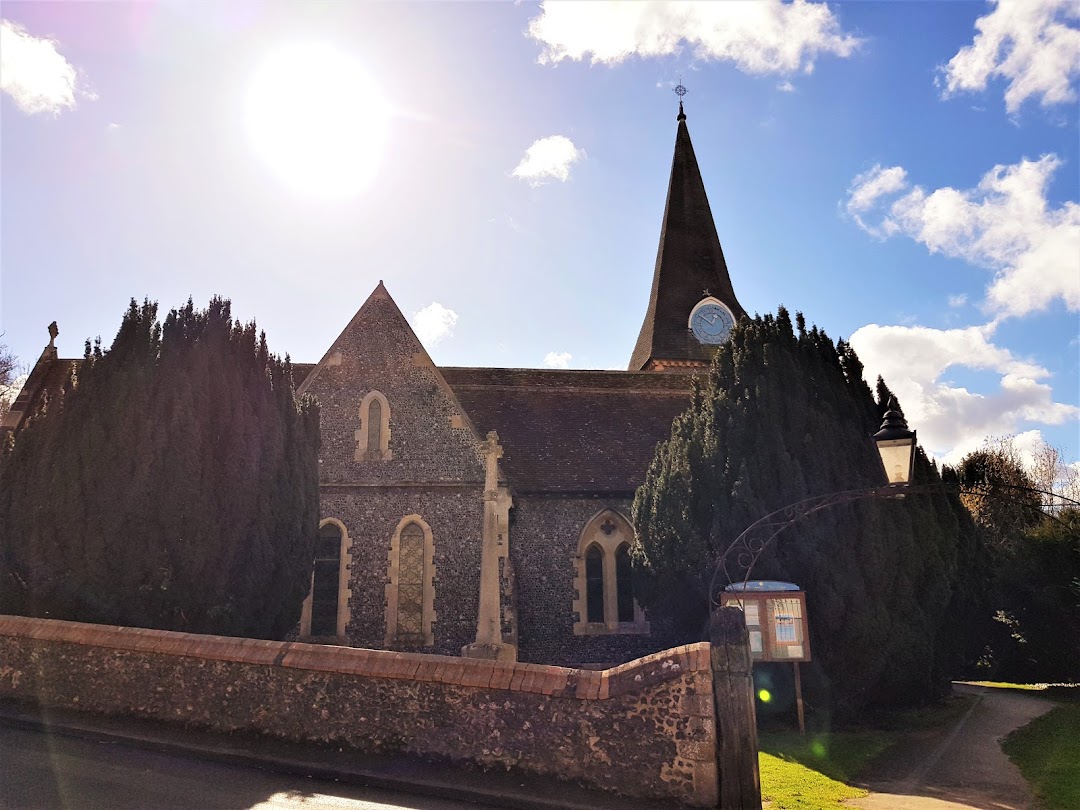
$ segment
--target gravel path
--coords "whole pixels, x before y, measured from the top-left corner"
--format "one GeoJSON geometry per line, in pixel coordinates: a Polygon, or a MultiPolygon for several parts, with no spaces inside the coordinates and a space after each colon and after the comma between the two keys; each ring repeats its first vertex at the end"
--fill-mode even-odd
{"type": "Polygon", "coordinates": [[[1016,766],[1001,751],[1000,742],[1008,733],[1050,710],[1054,704],[1049,700],[1004,689],[957,685],[957,692],[977,695],[980,699],[951,729],[910,736],[881,757],[858,784],[872,792],[868,796],[848,802],[849,806],[866,810],[1034,810],[1035,806],[1031,792],[1016,766]]]}

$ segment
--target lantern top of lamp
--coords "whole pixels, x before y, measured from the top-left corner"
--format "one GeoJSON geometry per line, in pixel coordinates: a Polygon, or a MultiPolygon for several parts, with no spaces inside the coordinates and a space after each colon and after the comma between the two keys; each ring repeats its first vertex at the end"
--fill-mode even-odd
{"type": "Polygon", "coordinates": [[[910,430],[894,396],[891,396],[888,405],[888,409],[885,414],[880,429],[872,437],[875,442],[905,439],[914,439],[916,433],[910,430]]]}

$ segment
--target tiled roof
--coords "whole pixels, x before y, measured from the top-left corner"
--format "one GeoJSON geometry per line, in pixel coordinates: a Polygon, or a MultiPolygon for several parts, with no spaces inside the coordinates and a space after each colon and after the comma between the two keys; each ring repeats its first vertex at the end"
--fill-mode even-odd
{"type": "Polygon", "coordinates": [[[650,359],[696,361],[706,364],[711,360],[713,350],[694,339],[688,327],[689,316],[694,306],[708,293],[726,304],[737,320],[746,313],[735,296],[684,116],[680,113],[671,173],[648,308],[629,365],[631,372],[647,368],[650,359]]]}
{"type": "Polygon", "coordinates": [[[668,437],[672,420],[688,407],[690,375],[678,373],[638,373],[615,371],[571,371],[467,368],[439,368],[481,434],[496,429],[505,452],[501,465],[514,492],[576,493],[630,493],[642,483],[658,442],[668,437]]]}
{"type": "MultiPolygon", "coordinates": [[[[496,429],[505,452],[501,465],[514,492],[581,493],[630,493],[641,484],[658,442],[668,437],[672,420],[688,406],[690,374],[681,373],[475,368],[446,367],[438,369],[481,434],[496,429]]],[[[32,390],[25,391],[24,416],[37,408],[46,392],[59,391],[67,377],[83,360],[53,360],[42,372],[32,390]]],[[[315,364],[293,363],[294,379],[298,386],[315,364]]]]}
{"type": "Polygon", "coordinates": [[[315,368],[317,364],[309,363],[292,363],[294,387],[299,388],[311,371],[315,368]]]}

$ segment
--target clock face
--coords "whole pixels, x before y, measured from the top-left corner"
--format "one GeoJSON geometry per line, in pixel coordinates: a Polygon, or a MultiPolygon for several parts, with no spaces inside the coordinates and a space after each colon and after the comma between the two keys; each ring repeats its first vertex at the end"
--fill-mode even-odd
{"type": "Polygon", "coordinates": [[[699,342],[710,345],[718,345],[726,341],[735,322],[733,315],[727,307],[715,301],[710,301],[699,304],[693,311],[690,321],[690,328],[699,342]]]}

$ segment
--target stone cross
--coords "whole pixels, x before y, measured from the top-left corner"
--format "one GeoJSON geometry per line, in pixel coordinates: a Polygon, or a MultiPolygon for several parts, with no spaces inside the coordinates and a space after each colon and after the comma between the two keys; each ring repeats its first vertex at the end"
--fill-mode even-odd
{"type": "Polygon", "coordinates": [[[485,454],[486,460],[485,491],[485,500],[491,500],[497,499],[498,489],[498,459],[503,458],[503,448],[499,445],[497,432],[493,430],[488,432],[486,440],[481,446],[485,454]]]}
{"type": "Polygon", "coordinates": [[[498,535],[498,505],[499,495],[498,472],[498,460],[503,454],[496,431],[490,431],[481,446],[486,461],[481,554],[480,593],[476,641],[463,649],[463,655],[469,657],[504,660],[514,649],[503,642],[501,631],[498,535]]]}

